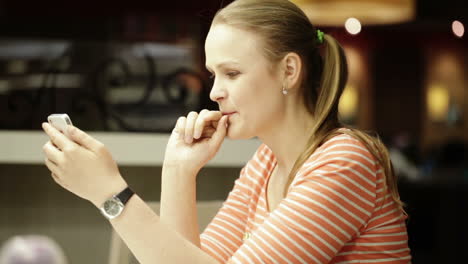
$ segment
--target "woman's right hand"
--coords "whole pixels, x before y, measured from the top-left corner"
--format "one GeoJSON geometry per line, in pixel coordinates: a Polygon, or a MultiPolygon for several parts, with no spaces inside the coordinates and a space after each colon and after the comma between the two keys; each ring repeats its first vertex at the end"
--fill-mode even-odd
{"type": "Polygon", "coordinates": [[[163,166],[175,166],[180,168],[192,175],[196,175],[203,166],[216,155],[227,133],[228,116],[223,116],[220,111],[211,111],[204,109],[200,113],[190,112],[187,117],[181,117],[179,118],[167,144],[163,166]]]}

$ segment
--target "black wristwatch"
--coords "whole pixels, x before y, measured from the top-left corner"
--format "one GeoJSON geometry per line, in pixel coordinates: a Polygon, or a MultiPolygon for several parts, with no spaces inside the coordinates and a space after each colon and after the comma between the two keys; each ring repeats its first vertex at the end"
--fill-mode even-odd
{"type": "Polygon", "coordinates": [[[109,220],[113,219],[117,217],[121,214],[124,209],[126,204],[129,200],[134,194],[134,192],[129,188],[131,187],[126,187],[124,190],[105,201],[100,209],[101,213],[109,220]]]}

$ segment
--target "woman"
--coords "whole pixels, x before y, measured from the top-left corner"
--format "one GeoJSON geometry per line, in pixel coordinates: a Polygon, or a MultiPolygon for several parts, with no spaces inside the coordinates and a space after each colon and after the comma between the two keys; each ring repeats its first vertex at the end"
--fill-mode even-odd
{"type": "Polygon", "coordinates": [[[132,195],[106,148],[99,142],[75,127],[69,127],[71,141],[44,122],[43,128],[53,141],[45,144],[46,164],[55,180],[64,187],[101,208],[109,198],[125,189],[123,201],[130,197],[121,214],[110,220],[111,223],[141,263],[359,263],[409,263],[410,259],[404,215],[387,151],[380,141],[357,130],[344,128],[338,121],[337,105],[347,78],[347,66],[343,51],[335,39],[316,30],[301,10],[289,1],[277,0],[260,1],[238,0],[217,12],[205,42],[206,64],[215,79],[210,98],[219,104],[220,111],[203,111],[179,118],[167,145],[162,174],[161,216],[154,214],[137,195],[132,195]],[[243,169],[228,198],[214,219],[201,236],[197,227],[195,205],[195,185],[197,172],[215,156],[225,136],[234,139],[258,137],[263,143],[243,169]],[[325,53],[322,59],[319,51],[323,48],[325,53]]]}

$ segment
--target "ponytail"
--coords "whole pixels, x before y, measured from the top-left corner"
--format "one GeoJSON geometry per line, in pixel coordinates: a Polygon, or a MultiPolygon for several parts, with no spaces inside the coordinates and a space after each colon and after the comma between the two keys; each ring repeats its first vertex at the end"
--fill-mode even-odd
{"type": "Polygon", "coordinates": [[[344,133],[361,141],[375,158],[383,169],[385,174],[384,188],[388,188],[391,197],[397,204],[400,210],[405,214],[403,202],[400,199],[397,186],[397,176],[394,171],[387,149],[380,139],[358,130],[347,126],[340,123],[338,119],[338,107],[339,99],[345,87],[348,76],[348,71],[346,57],[343,49],[337,41],[330,35],[325,35],[323,44],[325,49],[323,59],[323,67],[318,90],[316,103],[314,106],[310,101],[310,97],[306,99],[306,106],[314,108],[314,113],[315,124],[310,132],[310,136],[305,149],[300,155],[293,166],[284,189],[284,198],[287,194],[288,190],[298,171],[310,156],[325,142],[335,136],[344,133]],[[347,130],[337,131],[342,127],[347,127],[347,130]]]}

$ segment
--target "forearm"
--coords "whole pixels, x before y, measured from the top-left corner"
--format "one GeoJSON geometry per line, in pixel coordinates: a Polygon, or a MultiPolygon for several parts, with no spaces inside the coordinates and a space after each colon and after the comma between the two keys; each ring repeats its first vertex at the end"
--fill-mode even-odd
{"type": "Polygon", "coordinates": [[[162,172],[162,184],[161,193],[160,214],[161,220],[169,225],[181,235],[196,246],[200,248],[200,234],[197,217],[196,198],[196,175],[193,175],[193,172],[186,172],[183,168],[176,166],[164,166],[162,172]]]}
{"type": "Polygon", "coordinates": [[[135,194],[128,202],[123,213],[117,218],[110,221],[114,228],[141,264],[166,263],[184,263],[217,264],[217,261],[190,242],[164,222],[157,215],[135,194]]]}

